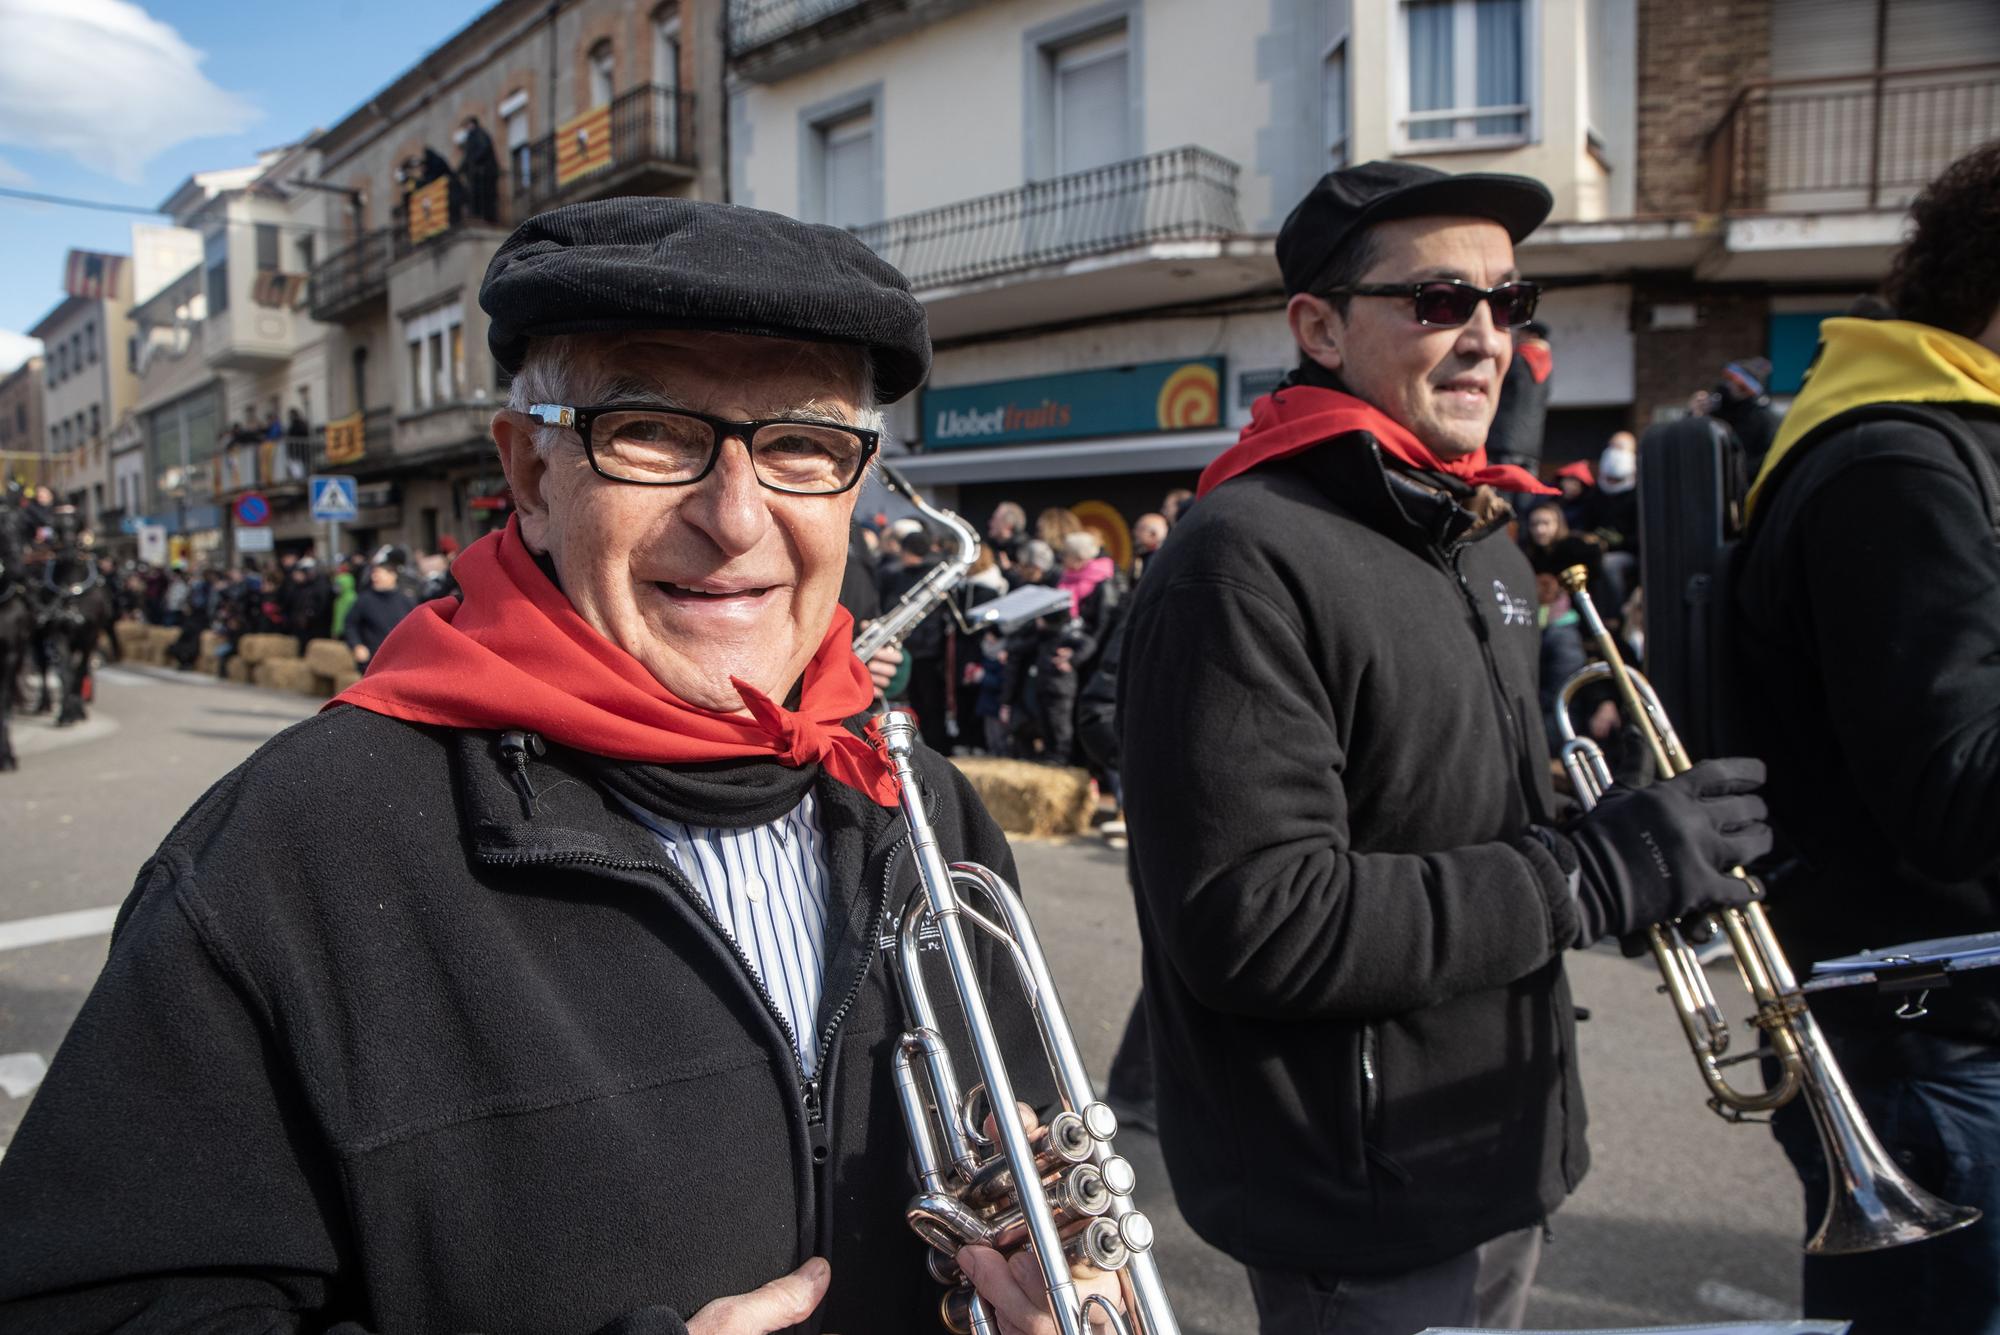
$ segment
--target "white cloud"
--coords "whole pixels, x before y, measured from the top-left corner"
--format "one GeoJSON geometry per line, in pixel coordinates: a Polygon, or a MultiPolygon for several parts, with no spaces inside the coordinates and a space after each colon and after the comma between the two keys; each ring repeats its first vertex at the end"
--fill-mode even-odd
{"type": "Polygon", "coordinates": [[[0,48],[0,141],[70,157],[87,167],[136,184],[147,161],[190,138],[238,133],[263,114],[243,98],[214,85],[199,69],[203,57],[172,28],[126,0],[0,0],[0,30],[8,35],[0,48]]]}
{"type": "Polygon", "coordinates": [[[42,353],[43,347],[41,340],[5,330],[0,330],[0,375],[9,374],[31,357],[42,353]]]}

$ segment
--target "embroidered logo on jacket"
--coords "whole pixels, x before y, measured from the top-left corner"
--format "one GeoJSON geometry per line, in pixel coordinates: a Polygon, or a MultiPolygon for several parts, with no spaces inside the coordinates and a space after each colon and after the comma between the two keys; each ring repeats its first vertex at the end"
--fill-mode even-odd
{"type": "Polygon", "coordinates": [[[1502,614],[1503,626],[1527,626],[1533,624],[1534,619],[1532,606],[1528,600],[1510,594],[1503,582],[1495,578],[1493,582],[1493,590],[1502,614]]]}

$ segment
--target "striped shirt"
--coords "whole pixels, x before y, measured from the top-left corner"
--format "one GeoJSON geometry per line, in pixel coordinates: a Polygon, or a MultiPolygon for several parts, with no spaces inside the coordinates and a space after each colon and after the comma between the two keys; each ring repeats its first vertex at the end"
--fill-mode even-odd
{"type": "Polygon", "coordinates": [[[816,1018],[823,985],[829,875],[815,797],[810,790],[792,811],[770,823],[748,828],[701,827],[669,820],[626,803],[628,811],[659,838],[669,858],[702,898],[714,920],[737,947],[792,1032],[800,1065],[807,1076],[815,1075],[820,1056],[816,1018]]]}

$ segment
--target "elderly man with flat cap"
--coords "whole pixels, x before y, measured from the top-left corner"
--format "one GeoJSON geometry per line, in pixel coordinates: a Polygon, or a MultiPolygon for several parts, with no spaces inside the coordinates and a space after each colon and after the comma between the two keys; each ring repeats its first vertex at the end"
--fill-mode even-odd
{"type": "MultiPolygon", "coordinates": [[[[514,377],[492,427],[517,514],[454,565],[462,597],[426,603],[387,638],[361,684],[270,743],[201,798],[142,869],[120,915],[105,968],[0,1167],[0,1327],[12,1332],[139,1330],[759,1335],[793,1329],[862,1335],[936,1330],[939,1292],[903,1210],[914,1189],[889,1059],[901,1012],[881,942],[917,882],[891,778],[858,723],[874,693],[837,602],[857,486],[879,445],[879,409],[923,380],[930,350],[923,314],[901,276],[846,233],[731,206],[637,198],[578,205],[529,220],[498,251],[481,292],[494,356],[514,377]]],[[[1014,871],[999,831],[949,764],[920,753],[946,855],[1014,871]]],[[[1006,1261],[973,1248],[959,1258],[1012,1332],[1044,1329],[1006,1261]]],[[[1003,1032],[1038,1054],[1022,1014],[1001,1008],[1003,1032]]]]}
{"type": "Polygon", "coordinates": [[[1641,792],[1617,792],[1582,821],[1558,822],[1537,702],[1539,642],[1532,571],[1503,531],[1509,512],[1497,493],[1549,491],[1522,470],[1488,463],[1484,444],[1513,351],[1509,331],[1532,318],[1538,292],[1518,274],[1513,249],[1549,212],[1550,193],[1531,179],[1372,163],[1327,175],[1287,219],[1277,242],[1300,364],[1201,480],[1200,499],[1148,567],[1127,622],[1120,693],[1123,766],[1156,1066],[1158,1129],[1180,1208],[1200,1235],[1247,1265],[1264,1335],[1404,1335],[1430,1325],[1518,1326],[1546,1220],[1585,1173],[1584,1113],[1563,952],[1744,893],[1724,870],[1769,846],[1752,763],[1713,763],[1641,792]]]}

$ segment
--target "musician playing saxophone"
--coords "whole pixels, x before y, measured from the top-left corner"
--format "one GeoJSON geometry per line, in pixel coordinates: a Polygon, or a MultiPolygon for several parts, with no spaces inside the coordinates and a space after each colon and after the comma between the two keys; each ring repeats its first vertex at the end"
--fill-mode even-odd
{"type": "MultiPolygon", "coordinates": [[[[491,429],[518,516],[458,559],[462,601],[427,603],[385,641],[364,683],[266,747],[203,797],[140,872],[99,980],[0,1166],[0,1327],[13,1333],[143,1330],[759,1335],[777,1331],[936,1332],[939,1289],[904,1212],[913,1189],[889,1063],[903,1008],[882,941],[918,884],[893,777],[858,723],[874,692],[837,602],[856,494],[881,432],[878,408],[922,382],[931,348],[908,283],[847,233],[741,208],[672,199],[616,199],[563,208],[525,222],[495,255],[481,292],[493,356],[514,378],[491,429]]],[[[1001,833],[951,765],[921,747],[915,757],[944,855],[1015,873],[1001,833]]],[[[996,1254],[968,1247],[960,1265],[1014,1330],[1033,1330],[1033,1295],[996,1254]]],[[[996,1028],[1022,1072],[1047,1069],[1016,986],[994,987],[996,1028]]]]}
{"type": "Polygon", "coordinates": [[[1549,492],[1521,469],[1488,464],[1483,447],[1513,350],[1509,330],[1533,318],[1536,291],[1517,274],[1513,247],[1547,216],[1550,193],[1534,180],[1374,163],[1327,175],[1287,220],[1277,243],[1300,365],[1202,479],[1201,497],[1148,568],[1128,620],[1120,686],[1122,755],[1156,1064],[1158,1128],[1178,1201],[1196,1231],[1247,1266],[1264,1335],[1313,1335],[1519,1324],[1545,1221],[1585,1173],[1587,1152],[1564,951],[1747,893],[1725,870],[1768,847],[1755,763],[1724,761],[1614,800],[1558,830],[1536,688],[1539,643],[1533,573],[1503,531],[1508,512],[1496,492],[1549,492]]]}

